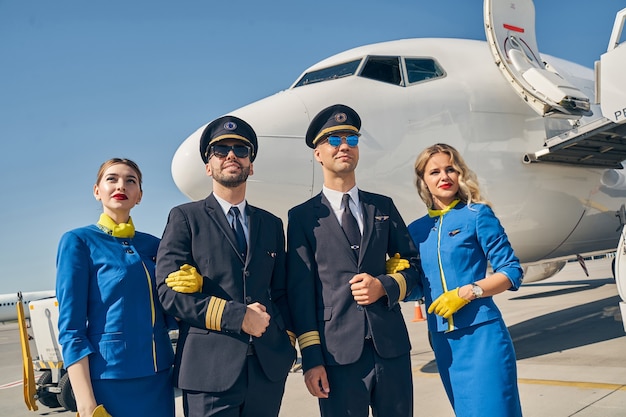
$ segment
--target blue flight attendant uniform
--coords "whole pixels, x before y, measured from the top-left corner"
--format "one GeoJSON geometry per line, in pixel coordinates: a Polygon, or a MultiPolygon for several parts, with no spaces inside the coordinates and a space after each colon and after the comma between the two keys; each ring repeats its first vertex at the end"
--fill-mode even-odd
{"type": "Polygon", "coordinates": [[[155,262],[159,239],[151,235],[138,232],[131,238],[120,238],[109,235],[94,224],[67,232],[62,237],[58,246],[56,292],[59,303],[59,339],[66,368],[88,355],[95,400],[114,417],[133,416],[174,416],[174,396],[171,373],[174,355],[168,332],[168,325],[175,326],[173,318],[165,315],[158,301],[155,280],[155,262]]]}
{"type": "MultiPolygon", "coordinates": [[[[428,314],[427,319],[439,372],[447,394],[457,417],[522,416],[517,383],[516,359],[513,344],[500,312],[491,296],[475,299],[447,319],[435,314],[428,314]]],[[[421,264],[425,274],[424,293],[427,307],[444,292],[484,279],[489,261],[494,272],[501,272],[511,280],[511,290],[517,290],[522,283],[523,271],[502,226],[490,207],[483,204],[473,204],[469,206],[457,200],[444,210],[429,210],[429,214],[411,223],[408,230],[421,255],[421,264]]]]}

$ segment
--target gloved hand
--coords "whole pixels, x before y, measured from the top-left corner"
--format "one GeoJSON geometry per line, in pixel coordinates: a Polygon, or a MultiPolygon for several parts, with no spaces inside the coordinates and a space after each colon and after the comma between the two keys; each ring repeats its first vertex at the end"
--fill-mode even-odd
{"type": "Polygon", "coordinates": [[[401,258],[399,253],[396,253],[393,257],[389,258],[386,262],[386,274],[393,274],[401,271],[410,267],[408,260],[401,258]]]}
{"type": "MultiPolygon", "coordinates": [[[[91,417],[112,417],[106,410],[103,405],[97,405],[95,409],[92,412],[91,417]]],[[[80,414],[77,412],[75,416],[76,417],[80,417],[80,414]]]]}
{"type": "Polygon", "coordinates": [[[106,410],[103,405],[98,405],[94,410],[92,413],[92,417],[112,417],[106,410]]]}
{"type": "Polygon", "coordinates": [[[428,312],[429,313],[435,312],[435,314],[439,315],[446,319],[450,318],[455,313],[470,302],[470,301],[460,297],[458,294],[459,287],[455,288],[455,289],[447,291],[438,297],[429,307],[428,312]]]}
{"type": "Polygon", "coordinates": [[[188,264],[184,264],[179,270],[169,274],[165,281],[168,287],[172,288],[174,291],[182,293],[193,293],[201,291],[203,284],[203,277],[197,272],[196,268],[188,264]]]}

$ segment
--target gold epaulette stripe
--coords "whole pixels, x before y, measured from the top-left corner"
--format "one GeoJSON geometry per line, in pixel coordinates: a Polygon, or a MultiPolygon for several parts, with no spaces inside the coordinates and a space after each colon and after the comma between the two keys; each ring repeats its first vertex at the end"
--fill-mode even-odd
{"type": "Polygon", "coordinates": [[[399,289],[399,301],[403,300],[406,296],[407,287],[405,278],[402,274],[398,273],[390,274],[390,276],[398,283],[399,289]]]}
{"type": "Polygon", "coordinates": [[[295,347],[296,341],[296,336],[294,332],[287,330],[287,333],[288,335],[292,346],[295,347]]]}
{"type": "Polygon", "coordinates": [[[226,304],[226,300],[213,296],[210,300],[208,305],[206,317],[206,323],[207,329],[221,331],[221,325],[222,317],[226,304]]]}
{"type": "Polygon", "coordinates": [[[321,343],[320,337],[318,331],[311,331],[303,334],[298,337],[298,342],[301,349],[314,345],[320,345],[321,343]]]}

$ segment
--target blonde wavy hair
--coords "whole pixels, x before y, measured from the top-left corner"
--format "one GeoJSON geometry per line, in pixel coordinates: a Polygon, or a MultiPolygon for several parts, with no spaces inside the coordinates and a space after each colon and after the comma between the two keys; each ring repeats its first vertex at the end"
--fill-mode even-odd
{"type": "Polygon", "coordinates": [[[432,156],[438,153],[443,153],[449,155],[452,167],[459,173],[459,190],[456,197],[469,206],[473,203],[481,203],[491,207],[491,203],[481,197],[480,190],[476,174],[469,168],[460,154],[455,148],[449,145],[441,143],[437,143],[423,150],[418,156],[415,163],[416,185],[418,193],[420,197],[428,208],[433,208],[433,198],[424,180],[425,169],[428,162],[432,156]]]}

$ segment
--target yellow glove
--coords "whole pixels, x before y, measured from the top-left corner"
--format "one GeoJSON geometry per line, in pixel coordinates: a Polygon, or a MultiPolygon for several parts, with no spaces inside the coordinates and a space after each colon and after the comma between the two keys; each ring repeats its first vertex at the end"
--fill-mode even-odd
{"type": "MultiPolygon", "coordinates": [[[[93,412],[91,413],[91,417],[113,417],[104,407],[101,403],[100,405],[93,409],[93,412]]],[[[76,413],[76,417],[80,417],[80,413],[76,413]]]]}
{"type": "Polygon", "coordinates": [[[439,296],[430,306],[427,313],[434,313],[441,316],[446,319],[450,318],[455,313],[470,302],[470,301],[460,297],[458,294],[459,287],[448,291],[439,296]]]}
{"type": "Polygon", "coordinates": [[[196,268],[185,263],[179,270],[169,274],[165,281],[166,284],[176,292],[185,293],[193,293],[201,291],[203,283],[203,277],[197,272],[196,268]]]}
{"type": "Polygon", "coordinates": [[[98,405],[94,410],[92,413],[92,417],[112,417],[106,410],[103,405],[98,405]]]}
{"type": "Polygon", "coordinates": [[[394,274],[410,267],[408,260],[401,258],[399,253],[396,253],[393,257],[389,258],[386,262],[386,274],[394,274]]]}

